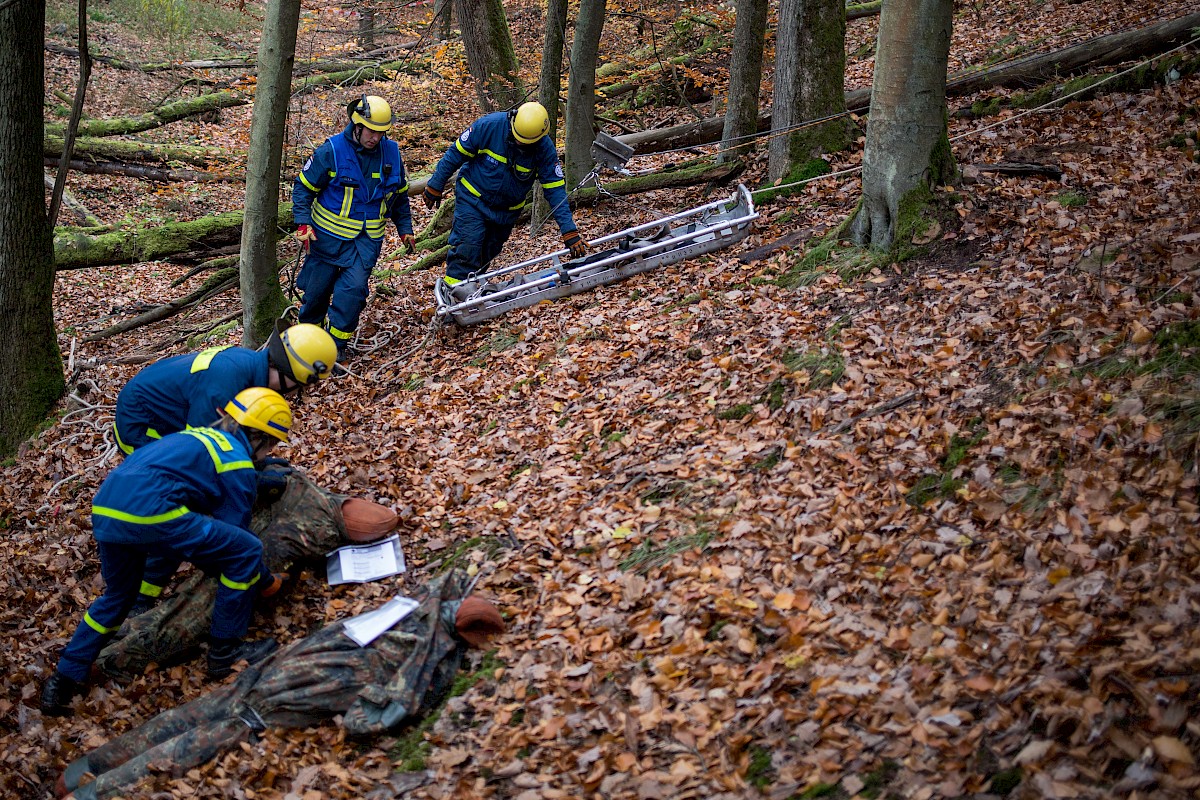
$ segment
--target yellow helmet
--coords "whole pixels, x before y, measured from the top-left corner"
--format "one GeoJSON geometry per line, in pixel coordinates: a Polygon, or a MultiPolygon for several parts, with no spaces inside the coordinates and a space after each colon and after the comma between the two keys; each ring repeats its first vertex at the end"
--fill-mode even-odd
{"type": "Polygon", "coordinates": [[[337,353],[336,343],[329,333],[317,325],[302,323],[281,329],[277,327],[268,341],[268,353],[271,364],[300,385],[310,385],[328,374],[336,361],[337,353]]]}
{"type": "Polygon", "coordinates": [[[526,145],[535,143],[549,132],[549,119],[547,110],[539,102],[526,102],[517,108],[511,117],[511,126],[512,134],[518,142],[526,145]]]}
{"type": "Polygon", "coordinates": [[[225,407],[225,412],[242,426],[260,431],[286,443],[293,420],[291,409],[286,400],[276,391],[263,387],[250,387],[239,392],[225,407]]]}
{"type": "Polygon", "coordinates": [[[350,118],[352,123],[361,124],[375,131],[388,132],[392,125],[392,114],[390,106],[382,97],[371,95],[362,95],[360,100],[350,102],[350,118]]]}

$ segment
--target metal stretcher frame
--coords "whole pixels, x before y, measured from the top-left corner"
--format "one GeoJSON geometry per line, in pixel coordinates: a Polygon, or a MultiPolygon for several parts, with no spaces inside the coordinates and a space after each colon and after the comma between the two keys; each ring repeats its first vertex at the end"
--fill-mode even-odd
{"type": "Polygon", "coordinates": [[[739,185],[732,197],[597,238],[589,243],[596,249],[608,242],[618,247],[600,259],[596,254],[572,261],[562,261],[568,250],[561,250],[479,275],[475,278],[479,286],[471,297],[458,303],[451,295],[449,286],[440,277],[435,286],[438,316],[468,326],[491,319],[512,310],[573,295],[641,273],[727,247],[745,238],[757,216],[751,195],[744,185],[739,185]],[[521,275],[525,282],[485,294],[484,289],[499,277],[521,275]],[[639,238],[637,234],[653,230],[651,237],[639,238]]]}

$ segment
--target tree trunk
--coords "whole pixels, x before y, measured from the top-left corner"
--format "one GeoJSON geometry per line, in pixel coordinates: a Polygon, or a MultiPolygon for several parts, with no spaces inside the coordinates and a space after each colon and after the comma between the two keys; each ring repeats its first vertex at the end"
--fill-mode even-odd
{"type": "Polygon", "coordinates": [[[78,35],[80,47],[80,57],[79,78],[68,124],[64,137],[64,157],[60,165],[53,185],[48,217],[49,224],[52,230],[57,221],[59,211],[66,188],[66,180],[70,167],[71,155],[82,115],[92,64],[88,48],[87,31],[87,0],[78,0],[78,35]]]}
{"type": "MultiPolygon", "coordinates": [[[[777,34],[772,129],[779,132],[805,122],[840,114],[846,110],[844,87],[845,63],[845,12],[842,0],[781,0],[777,34]]],[[[851,127],[849,119],[842,117],[821,124],[808,126],[774,136],[769,143],[768,178],[773,181],[780,180],[823,152],[834,152],[844,149],[851,142],[851,127]]]]}
{"type": "Polygon", "coordinates": [[[720,161],[743,156],[754,149],[754,138],[742,139],[756,133],[766,25],[769,8],[768,0],[736,0],[736,19],[730,69],[730,84],[727,110],[723,126],[720,161]]]}
{"type": "MultiPolygon", "coordinates": [[[[562,72],[562,57],[564,49],[568,8],[567,0],[547,0],[542,61],[538,86],[538,100],[547,110],[549,121],[549,135],[556,140],[559,113],[562,72]]],[[[530,216],[532,229],[535,234],[541,222],[547,218],[548,205],[545,200],[540,184],[534,188],[530,216]]]]}
{"type": "Polygon", "coordinates": [[[453,19],[454,9],[453,0],[435,0],[434,9],[434,17],[431,24],[437,38],[441,41],[448,41],[452,36],[453,19]]]}
{"type": "MultiPolygon", "coordinates": [[[[980,72],[951,78],[946,87],[946,96],[961,96],[990,87],[1022,87],[1071,72],[1078,72],[1127,60],[1141,59],[1162,53],[1187,40],[1189,30],[1200,26],[1200,12],[1138,30],[1095,38],[1077,46],[1042,54],[980,72]]],[[[619,136],[619,140],[636,148],[639,155],[713,143],[720,140],[724,122],[723,117],[619,136]]],[[[872,90],[864,88],[845,93],[845,104],[848,109],[866,108],[872,90]]],[[[771,130],[773,119],[772,109],[759,112],[758,132],[771,130]]]]}
{"type": "Polygon", "coordinates": [[[595,105],[595,75],[600,37],[603,29],[607,0],[581,0],[570,57],[571,69],[568,81],[567,108],[565,120],[565,170],[568,192],[592,169],[590,146],[595,137],[594,111],[595,105]]]}
{"type": "Polygon", "coordinates": [[[456,4],[459,26],[462,31],[468,67],[476,85],[477,96],[481,109],[486,112],[516,105],[524,96],[515,54],[502,0],[457,0],[456,4]]]}
{"type": "Polygon", "coordinates": [[[925,205],[930,187],[950,180],[954,168],[948,140],[945,95],[948,56],[952,26],[953,0],[889,0],[882,10],[862,175],[862,203],[850,226],[851,236],[857,245],[887,250],[911,234],[909,230],[925,205]]]}
{"type": "MultiPolygon", "coordinates": [[[[359,4],[358,44],[363,51],[369,51],[375,49],[375,13],[373,8],[365,4],[359,4]]],[[[263,75],[260,70],[260,80],[263,75]]]]}
{"type": "Polygon", "coordinates": [[[247,158],[245,216],[241,240],[240,287],[243,309],[243,346],[255,348],[263,343],[274,329],[274,322],[288,303],[279,284],[277,248],[281,165],[301,0],[269,0],[259,50],[257,91],[253,109],[249,150],[247,158]]]}
{"type": "Polygon", "coordinates": [[[0,116],[0,336],[6,344],[0,351],[0,455],[12,454],[23,440],[35,431],[62,394],[65,383],[53,316],[54,276],[51,229],[46,212],[42,161],[44,74],[43,49],[46,5],[40,0],[11,0],[0,13],[0,107],[5,110],[0,116]]]}

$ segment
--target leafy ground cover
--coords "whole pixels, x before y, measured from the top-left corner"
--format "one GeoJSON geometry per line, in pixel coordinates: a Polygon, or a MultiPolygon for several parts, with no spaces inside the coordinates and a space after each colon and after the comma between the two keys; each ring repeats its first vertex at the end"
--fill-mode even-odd
{"type": "MultiPolygon", "coordinates": [[[[571,797],[1195,797],[1200,786],[1200,666],[1197,497],[1200,210],[1196,137],[1200,83],[1193,77],[1136,94],[1110,94],[1027,116],[950,122],[964,182],[938,191],[951,213],[921,237],[929,248],[920,258],[848,277],[833,264],[800,283],[784,281],[809,252],[805,244],[744,264],[737,256],[804,226],[833,228],[857,203],[856,177],[829,178],[765,205],[758,229],[741,247],[469,329],[442,329],[415,355],[401,357],[428,334],[433,274],[394,271],[367,310],[354,375],[308,394],[290,457],[325,484],[399,509],[414,580],[456,562],[482,571],[481,591],[500,602],[511,628],[424,726],[381,741],[348,742],[336,727],[274,733],[186,775],[158,774],[137,796],[278,798],[383,797],[571,797]],[[1052,162],[1064,177],[1001,177],[972,166],[1012,160],[1052,162]]],[[[39,683],[100,584],[87,521],[91,497],[107,469],[105,430],[118,389],[139,367],[121,360],[186,348],[172,340],[186,321],[91,345],[76,341],[112,315],[175,296],[176,266],[148,264],[60,275],[57,303],[63,349],[81,368],[57,418],[3,471],[0,555],[10,594],[2,610],[1,785],[10,797],[45,798],[61,766],[83,751],[208,688],[198,664],[155,670],[127,686],[95,686],[70,720],[43,720],[35,705],[39,683]]],[[[1188,12],[1186,3],[1098,3],[959,8],[952,68],[977,65],[1188,12]]],[[[427,169],[474,112],[458,46],[430,48],[430,71],[376,86],[405,117],[397,133],[413,171],[427,169]]],[[[106,222],[194,216],[238,205],[236,187],[205,185],[151,191],[125,178],[74,176],[71,189],[106,222]]],[[[405,582],[331,588],[307,574],[295,608],[261,626],[286,641],[404,591],[405,582]]],[[[579,212],[580,227],[592,237],[701,202],[700,189],[653,193],[579,212]]],[[[340,124],[339,92],[299,98],[288,153],[292,165],[340,124]]],[[[107,117],[170,91],[176,80],[150,75],[117,83],[101,66],[90,114],[107,117]]],[[[232,109],[219,124],[187,121],[153,133],[244,147],[249,110],[232,109]]],[[[875,20],[850,24],[848,88],[868,83],[875,20]]],[[[537,10],[518,4],[510,13],[527,72],[536,73],[537,10]]],[[[314,55],[335,52],[334,14],[310,14],[301,45],[314,55]]],[[[688,110],[646,108],[628,112],[631,125],[682,122],[688,110]]],[[[513,236],[512,260],[557,247],[556,235],[513,236]]],[[[70,91],[73,62],[49,54],[53,86],[70,91]]],[[[633,23],[615,17],[604,44],[617,57],[633,23]]],[[[762,183],[761,154],[742,180],[762,183]]]]}

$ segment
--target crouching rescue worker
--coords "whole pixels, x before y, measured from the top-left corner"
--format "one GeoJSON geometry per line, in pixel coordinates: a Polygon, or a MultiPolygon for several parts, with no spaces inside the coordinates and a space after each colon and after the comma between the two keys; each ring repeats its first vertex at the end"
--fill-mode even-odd
{"type": "Polygon", "coordinates": [[[381,96],[365,95],[347,105],[348,127],[319,146],[304,165],[293,187],[293,215],[297,228],[295,235],[307,254],[296,283],[304,296],[299,316],[302,323],[326,324],[337,342],[338,360],[343,361],[367,300],[370,276],[380,256],[388,218],[395,224],[406,251],[415,251],[407,180],[398,144],[386,136],[392,125],[391,107],[381,96]]]}
{"type": "Polygon", "coordinates": [[[318,326],[300,324],[273,333],[265,350],[253,350],[241,347],[213,347],[197,353],[180,355],[160,360],[139,371],[122,389],[117,400],[114,431],[119,448],[127,454],[170,433],[210,425],[229,401],[242,390],[252,387],[265,387],[287,394],[314,383],[331,372],[336,360],[336,346],[329,334],[318,326]]]}
{"type": "Polygon", "coordinates": [[[239,392],[225,407],[225,416],[211,427],[177,432],[136,451],[109,474],[95,496],[91,519],[105,585],[104,593],[91,605],[60,658],[55,671],[43,686],[40,709],[48,715],[68,715],[70,698],[81,693],[91,667],[103,646],[116,633],[137,597],[148,555],[177,564],[185,559],[220,578],[211,618],[207,671],[212,678],[228,676],[237,660],[256,662],[277,649],[273,638],[243,643],[252,613],[253,593],[274,594],[283,582],[265,567],[262,542],[248,530],[258,482],[254,461],[266,457],[278,442],[287,441],[292,422],[291,408],[279,393],[258,386],[239,392]]]}
{"type": "Polygon", "coordinates": [[[422,199],[430,210],[443,200],[445,185],[455,170],[460,170],[456,188],[453,222],[449,240],[445,281],[456,299],[467,299],[476,287],[464,284],[472,276],[487,272],[487,265],[501,252],[526,204],[535,179],[539,181],[572,259],[586,255],[589,248],[579,233],[567,201],[564,175],[553,140],[549,136],[548,112],[540,103],[528,102],[509,112],[495,112],[479,118],[447,149],[427,183],[422,199]]]}

